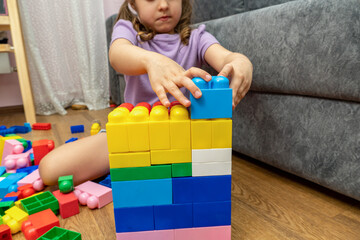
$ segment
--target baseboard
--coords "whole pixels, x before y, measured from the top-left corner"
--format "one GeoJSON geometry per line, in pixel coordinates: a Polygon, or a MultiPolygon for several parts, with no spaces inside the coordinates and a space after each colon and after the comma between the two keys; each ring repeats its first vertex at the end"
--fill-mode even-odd
{"type": "Polygon", "coordinates": [[[1,107],[0,108],[0,114],[6,114],[15,113],[24,112],[23,105],[17,105],[17,106],[1,107]]]}

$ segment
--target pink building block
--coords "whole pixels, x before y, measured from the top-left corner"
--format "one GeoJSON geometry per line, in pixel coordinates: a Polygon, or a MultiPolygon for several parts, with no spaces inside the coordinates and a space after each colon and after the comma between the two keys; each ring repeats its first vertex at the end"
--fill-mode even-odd
{"type": "Polygon", "coordinates": [[[34,189],[37,191],[39,191],[43,190],[45,186],[44,186],[43,182],[40,177],[38,168],[37,170],[34,171],[27,176],[22,179],[18,181],[18,185],[19,187],[27,184],[32,184],[34,189]]]}
{"type": "Polygon", "coordinates": [[[133,232],[117,233],[116,235],[116,239],[119,240],[175,240],[174,235],[174,230],[160,230],[158,231],[149,231],[137,232],[133,232]]]}
{"type": "Polygon", "coordinates": [[[175,238],[174,240],[223,240],[231,240],[231,226],[220,226],[216,227],[209,227],[195,228],[179,229],[175,229],[175,238]]]}
{"type": "Polygon", "coordinates": [[[2,162],[2,163],[6,168],[6,172],[8,172],[12,173],[16,172],[16,169],[30,166],[31,162],[30,153],[32,153],[32,149],[30,149],[30,150],[24,153],[16,154],[11,154],[6,156],[2,162]]]}
{"type": "Polygon", "coordinates": [[[3,167],[4,163],[5,162],[3,162],[6,156],[10,155],[19,154],[23,152],[24,151],[24,147],[23,147],[22,143],[14,139],[8,139],[10,140],[5,140],[2,157],[2,161],[1,164],[3,167]]]}
{"type": "Polygon", "coordinates": [[[106,205],[111,202],[112,202],[112,189],[96,183],[91,181],[86,182],[75,187],[75,188],[74,192],[79,201],[81,205],[87,205],[90,209],[99,208],[100,208],[106,205]]]}

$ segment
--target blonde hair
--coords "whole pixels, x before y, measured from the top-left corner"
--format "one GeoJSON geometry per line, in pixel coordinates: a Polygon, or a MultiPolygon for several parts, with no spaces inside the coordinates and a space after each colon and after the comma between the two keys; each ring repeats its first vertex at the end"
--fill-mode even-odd
{"type": "MultiPolygon", "coordinates": [[[[120,9],[117,17],[116,22],[120,19],[128,20],[131,21],[138,35],[142,41],[148,41],[154,38],[155,34],[155,31],[147,27],[141,23],[139,19],[136,15],[132,13],[128,6],[130,4],[134,4],[136,0],[125,0],[120,9]]],[[[174,31],[180,35],[181,42],[185,45],[188,45],[190,36],[192,30],[190,26],[191,25],[192,7],[190,0],[182,0],[182,11],[180,19],[178,23],[175,27],[174,31]]]]}

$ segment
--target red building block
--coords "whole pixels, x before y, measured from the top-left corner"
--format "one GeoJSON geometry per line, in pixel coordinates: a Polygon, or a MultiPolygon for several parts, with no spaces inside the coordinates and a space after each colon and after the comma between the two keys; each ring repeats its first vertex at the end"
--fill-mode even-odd
{"type": "Polygon", "coordinates": [[[29,197],[33,195],[34,193],[35,195],[36,190],[34,189],[32,184],[28,184],[18,187],[18,192],[20,193],[18,197],[18,199],[21,199],[29,197]]]}
{"type": "Polygon", "coordinates": [[[54,141],[45,139],[42,140],[34,141],[32,146],[33,148],[33,150],[35,161],[34,160],[35,165],[39,165],[40,162],[42,158],[52,150],[54,149],[54,141]]]}
{"type": "Polygon", "coordinates": [[[32,125],[32,129],[35,130],[50,130],[51,128],[51,123],[35,123],[32,125]]]}
{"type": "Polygon", "coordinates": [[[61,190],[56,190],[58,191],[54,191],[53,194],[58,201],[59,202],[60,214],[63,219],[69,217],[70,217],[79,213],[79,205],[78,200],[75,194],[72,192],[64,194],[59,191],[61,190]]]}
{"type": "Polygon", "coordinates": [[[12,236],[11,231],[8,225],[2,224],[4,225],[0,225],[0,239],[3,240],[12,240],[12,236]]]}
{"type": "Polygon", "coordinates": [[[52,211],[51,209],[47,209],[40,212],[30,215],[29,216],[28,220],[24,221],[22,224],[22,229],[21,229],[24,235],[27,240],[35,240],[44,234],[52,228],[56,226],[60,227],[59,219],[56,216],[52,211]]]}

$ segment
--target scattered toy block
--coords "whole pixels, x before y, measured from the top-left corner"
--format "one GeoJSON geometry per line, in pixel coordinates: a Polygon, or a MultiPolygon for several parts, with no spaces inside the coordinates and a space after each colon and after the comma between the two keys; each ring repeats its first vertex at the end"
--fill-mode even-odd
{"type": "MultiPolygon", "coordinates": [[[[39,191],[43,190],[45,186],[44,185],[39,174],[39,170],[37,169],[22,179],[18,181],[18,186],[22,186],[28,184],[32,184],[33,188],[37,191],[39,191]]],[[[36,164],[35,166],[37,166],[36,164]]]]}
{"type": "Polygon", "coordinates": [[[80,133],[84,132],[84,125],[76,125],[69,127],[71,128],[71,132],[72,134],[76,133],[80,133]]]}
{"type": "Polygon", "coordinates": [[[21,199],[29,197],[33,195],[34,193],[35,195],[36,190],[34,189],[32,184],[25,184],[27,185],[19,186],[17,189],[20,194],[19,193],[18,199],[21,199]]]}
{"type": "Polygon", "coordinates": [[[35,130],[50,130],[51,128],[51,123],[35,123],[33,124],[32,125],[32,129],[35,130]]]}
{"type": "Polygon", "coordinates": [[[55,145],[54,146],[54,141],[45,139],[41,140],[35,141],[33,143],[33,150],[35,159],[34,163],[36,164],[34,165],[39,165],[41,159],[51,151],[54,149],[55,145]]]}
{"type": "Polygon", "coordinates": [[[12,192],[16,192],[17,190],[17,182],[21,179],[23,178],[28,174],[24,173],[13,173],[9,175],[6,178],[0,182],[0,198],[3,198],[7,193],[12,192]]]}
{"type": "Polygon", "coordinates": [[[80,211],[79,206],[78,199],[74,193],[72,192],[65,194],[61,193],[60,190],[56,190],[58,191],[54,191],[53,194],[55,196],[59,203],[59,206],[60,214],[63,219],[70,217],[79,213],[80,211]]]}
{"type": "Polygon", "coordinates": [[[22,143],[14,139],[8,139],[10,140],[5,140],[3,148],[2,156],[2,160],[1,165],[4,165],[3,162],[6,156],[11,155],[23,153],[24,149],[24,147],[22,143]]]}
{"type": "Polygon", "coordinates": [[[30,197],[22,200],[21,201],[22,208],[30,215],[44,210],[46,209],[50,209],[55,213],[53,214],[57,215],[59,211],[59,204],[57,200],[51,192],[47,191],[46,192],[36,195],[30,197]]]}
{"type": "Polygon", "coordinates": [[[59,177],[58,181],[59,189],[61,193],[68,193],[74,190],[73,177],[74,176],[71,175],[67,176],[63,176],[59,177]]]}
{"type": "Polygon", "coordinates": [[[0,214],[1,216],[5,215],[5,211],[14,206],[14,201],[0,201],[0,214]]]}
{"type": "Polygon", "coordinates": [[[78,138],[73,138],[75,137],[71,138],[64,142],[67,143],[73,142],[78,140],[78,138]]]}
{"type": "Polygon", "coordinates": [[[22,168],[29,167],[31,163],[30,154],[31,152],[32,154],[32,150],[30,150],[24,153],[7,155],[2,162],[2,164],[6,167],[6,171],[12,173],[16,172],[18,170],[16,169],[22,168]]]}
{"type": "Polygon", "coordinates": [[[81,234],[77,232],[68,230],[66,229],[55,226],[56,227],[54,227],[39,238],[37,239],[40,240],[58,240],[62,239],[71,240],[81,240],[81,234]]]}
{"type": "Polygon", "coordinates": [[[107,177],[98,183],[100,184],[107,187],[111,188],[111,175],[109,174],[106,176],[107,177]]]}
{"type": "Polygon", "coordinates": [[[8,225],[3,224],[1,225],[0,226],[0,239],[5,240],[12,240],[12,236],[10,228],[8,225]]]}
{"type": "Polygon", "coordinates": [[[75,187],[75,189],[74,193],[77,197],[79,200],[80,204],[85,205],[86,205],[91,209],[97,208],[101,208],[111,202],[112,202],[112,189],[91,181],[87,181],[87,182],[81,184],[75,187]]]}
{"type": "Polygon", "coordinates": [[[100,132],[101,130],[101,126],[99,122],[96,122],[92,124],[90,132],[91,135],[94,135],[100,132]]]}
{"type": "MultiPolygon", "coordinates": [[[[38,165],[34,165],[32,166],[26,167],[24,168],[20,168],[16,170],[17,173],[22,172],[26,172],[27,174],[31,174],[33,172],[38,169],[38,165]]],[[[30,153],[29,156],[31,161],[31,155],[34,153],[30,153]]]]}
{"type": "Polygon", "coordinates": [[[26,213],[26,212],[15,206],[12,207],[5,211],[5,215],[2,217],[3,221],[3,223],[9,226],[11,230],[11,233],[14,234],[20,231],[22,222],[23,222],[28,219],[29,214],[26,213]]]}
{"type": "Polygon", "coordinates": [[[35,240],[37,239],[55,226],[60,227],[59,219],[56,216],[50,209],[47,209],[40,212],[30,215],[29,214],[28,220],[22,222],[21,230],[27,240],[35,240]]]}

